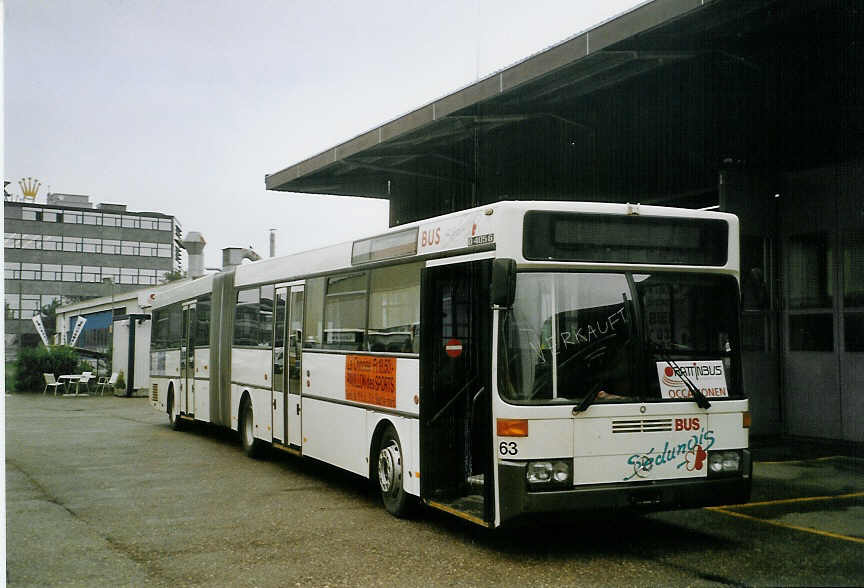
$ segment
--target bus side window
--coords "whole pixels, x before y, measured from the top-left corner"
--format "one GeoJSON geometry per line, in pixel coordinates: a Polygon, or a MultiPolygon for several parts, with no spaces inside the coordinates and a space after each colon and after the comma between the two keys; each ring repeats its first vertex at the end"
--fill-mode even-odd
{"type": "Polygon", "coordinates": [[[260,287],[260,296],[258,310],[259,325],[257,341],[257,346],[263,348],[272,348],[274,286],[272,285],[265,285],[260,287]]]}
{"type": "Polygon", "coordinates": [[[237,301],[235,309],[233,341],[233,346],[256,346],[258,342],[259,304],[260,306],[259,289],[255,288],[240,290],[237,294],[237,301]]]}
{"type": "Polygon", "coordinates": [[[209,346],[210,342],[210,319],[211,297],[210,294],[197,298],[196,309],[196,317],[197,321],[196,334],[196,346],[209,346]]]}
{"type": "Polygon", "coordinates": [[[420,280],[421,262],[388,267],[372,270],[369,303],[369,317],[368,350],[407,353],[419,353],[420,280]]]}
{"type": "Polygon", "coordinates": [[[325,278],[316,278],[307,280],[305,289],[306,295],[305,321],[304,324],[304,340],[302,344],[304,349],[320,349],[322,340],[323,328],[323,312],[324,298],[325,278]]]}
{"type": "Polygon", "coordinates": [[[360,272],[335,276],[327,278],[327,289],[325,298],[324,317],[324,333],[323,348],[347,351],[358,351],[365,347],[367,299],[367,272],[360,272]]]}

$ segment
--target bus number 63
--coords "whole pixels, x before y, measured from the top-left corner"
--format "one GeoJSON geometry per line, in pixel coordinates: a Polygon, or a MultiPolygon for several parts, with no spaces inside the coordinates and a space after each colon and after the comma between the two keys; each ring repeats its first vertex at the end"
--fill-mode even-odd
{"type": "Polygon", "coordinates": [[[502,440],[499,445],[499,453],[502,455],[518,455],[518,444],[514,441],[507,442],[502,440]]]}

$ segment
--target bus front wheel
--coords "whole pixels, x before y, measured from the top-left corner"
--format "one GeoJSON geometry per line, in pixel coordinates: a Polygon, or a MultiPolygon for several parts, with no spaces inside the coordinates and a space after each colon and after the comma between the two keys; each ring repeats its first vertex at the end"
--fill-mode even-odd
{"type": "Polygon", "coordinates": [[[168,401],[168,416],[170,425],[173,430],[178,431],[182,429],[183,422],[175,411],[173,389],[169,392],[168,401]]]}
{"type": "Polygon", "coordinates": [[[244,452],[248,457],[257,458],[261,456],[263,443],[261,440],[254,437],[254,416],[251,402],[245,401],[241,407],[239,428],[244,452]]]}
{"type": "Polygon", "coordinates": [[[376,469],[378,485],[383,503],[388,512],[397,517],[404,517],[410,514],[413,503],[410,496],[404,491],[403,476],[404,471],[401,445],[397,434],[392,425],[388,425],[381,437],[378,454],[376,459],[377,465],[376,469]]]}

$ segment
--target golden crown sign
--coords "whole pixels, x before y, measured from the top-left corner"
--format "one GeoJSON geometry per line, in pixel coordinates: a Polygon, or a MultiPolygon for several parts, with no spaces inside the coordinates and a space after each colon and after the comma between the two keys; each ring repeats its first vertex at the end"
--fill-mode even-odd
{"type": "Polygon", "coordinates": [[[38,192],[41,187],[41,184],[38,179],[27,177],[28,178],[23,178],[18,182],[22,192],[24,199],[28,199],[32,201],[35,201],[38,192]]]}

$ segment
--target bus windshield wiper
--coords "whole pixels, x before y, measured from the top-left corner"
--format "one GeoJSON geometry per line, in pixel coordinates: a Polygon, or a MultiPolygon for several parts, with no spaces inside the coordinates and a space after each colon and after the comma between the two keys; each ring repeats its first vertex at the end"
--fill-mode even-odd
{"type": "Polygon", "coordinates": [[[601,379],[594,384],[579,405],[578,405],[573,408],[573,413],[584,412],[596,399],[602,387],[604,380],[601,379]]]}
{"type": "Polygon", "coordinates": [[[679,376],[692,395],[698,406],[703,409],[707,409],[711,407],[711,403],[698,387],[694,385],[683,369],[672,359],[667,350],[649,339],[648,342],[649,349],[657,353],[663,361],[673,369],[675,374],[679,376]]]}

